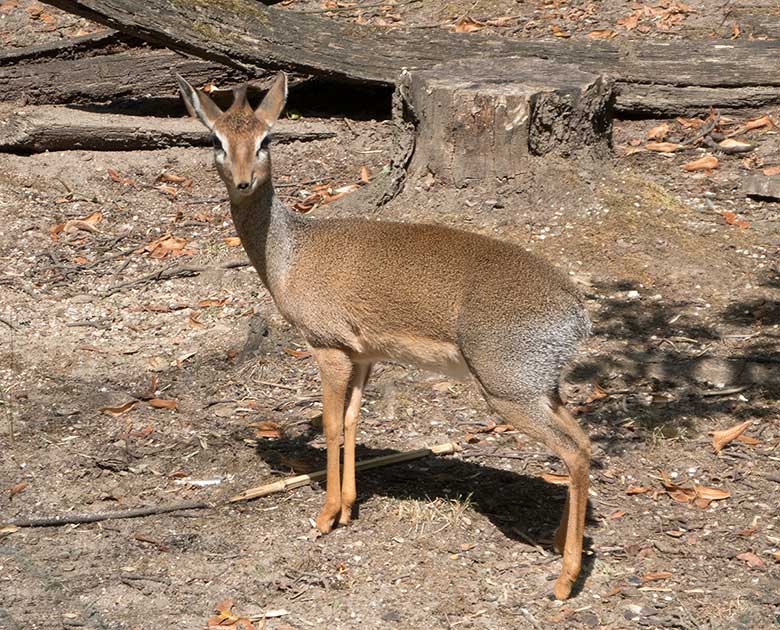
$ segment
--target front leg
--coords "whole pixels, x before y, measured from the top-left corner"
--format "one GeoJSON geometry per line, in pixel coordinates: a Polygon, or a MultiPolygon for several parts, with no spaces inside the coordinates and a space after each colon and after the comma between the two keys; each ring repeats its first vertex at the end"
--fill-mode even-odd
{"type": "Polygon", "coordinates": [[[355,466],[355,448],[357,424],[362,400],[362,393],[370,373],[371,364],[365,363],[357,363],[354,367],[348,394],[348,401],[344,421],[344,452],[343,475],[341,494],[341,508],[339,520],[339,524],[344,525],[348,524],[351,519],[353,505],[356,499],[355,466]]]}
{"type": "Polygon", "coordinates": [[[344,419],[345,398],[352,371],[352,363],[348,355],[340,350],[334,349],[312,348],[312,353],[319,366],[323,392],[323,425],[326,443],[327,459],[326,502],[315,522],[321,533],[329,533],[341,510],[340,455],[340,441],[344,419]]]}

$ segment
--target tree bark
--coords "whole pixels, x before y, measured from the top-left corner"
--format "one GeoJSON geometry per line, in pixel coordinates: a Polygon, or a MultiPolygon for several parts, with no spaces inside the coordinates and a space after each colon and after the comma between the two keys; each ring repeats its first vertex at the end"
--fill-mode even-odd
{"type": "MultiPolygon", "coordinates": [[[[46,151],[77,150],[119,151],[124,150],[149,150],[185,146],[205,146],[210,145],[206,129],[195,119],[156,118],[94,113],[62,107],[41,106],[37,107],[26,107],[16,112],[6,105],[6,114],[0,113],[0,152],[27,154],[46,151]]],[[[274,128],[273,141],[278,142],[317,140],[336,136],[336,132],[322,124],[300,121],[280,120],[274,128]]]]}
{"type": "MultiPolygon", "coordinates": [[[[254,0],[150,0],[140,3],[129,0],[45,0],[49,4],[102,23],[136,37],[254,73],[260,68],[280,68],[345,80],[395,85],[402,69],[425,69],[442,62],[469,57],[495,58],[497,65],[508,56],[530,56],[554,59],[560,63],[577,65],[585,71],[609,75],[624,84],[708,88],[716,106],[736,88],[780,87],[780,72],[770,72],[780,56],[780,41],[745,41],[653,42],[639,41],[603,42],[519,40],[482,35],[449,33],[441,29],[388,30],[333,21],[323,17],[264,6],[254,0]]],[[[652,107],[653,92],[646,94],[652,107]]]]}

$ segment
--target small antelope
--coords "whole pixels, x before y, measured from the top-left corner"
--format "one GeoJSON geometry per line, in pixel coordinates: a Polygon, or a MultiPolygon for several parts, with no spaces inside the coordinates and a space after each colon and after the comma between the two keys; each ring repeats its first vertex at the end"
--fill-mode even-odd
{"type": "Polygon", "coordinates": [[[561,369],[591,329],[580,295],[561,272],[516,245],[441,226],[351,219],[320,219],[302,215],[286,207],[275,197],[268,137],[287,100],[287,78],[280,72],[261,104],[254,111],[248,103],[245,86],[235,90],[233,104],[223,113],[210,97],[176,75],[187,109],[211,131],[216,167],[228,190],[233,220],[242,244],[280,313],[302,332],[320,369],[323,394],[323,421],[327,452],[326,500],[315,524],[322,533],[350,522],[355,496],[355,438],[362,393],[374,362],[390,360],[462,378],[472,377],[492,409],[519,430],[546,445],[565,462],[571,477],[562,519],[554,539],[554,549],[563,555],[562,571],[552,590],[558,599],[567,599],[580,570],[590,467],[590,440],[565,408],[557,392],[561,369]],[[343,472],[340,468],[340,441],[343,429],[343,472]]]}

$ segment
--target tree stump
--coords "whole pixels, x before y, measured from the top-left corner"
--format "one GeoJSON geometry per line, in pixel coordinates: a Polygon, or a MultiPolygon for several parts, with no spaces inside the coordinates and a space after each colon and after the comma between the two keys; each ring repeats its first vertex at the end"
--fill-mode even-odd
{"type": "Polygon", "coordinates": [[[428,69],[403,72],[398,84],[404,116],[410,118],[417,127],[415,151],[410,168],[412,175],[421,175],[428,171],[441,180],[461,185],[473,180],[514,178],[530,171],[534,156],[554,155],[564,157],[581,156],[584,152],[602,155],[610,148],[612,123],[613,81],[598,75],[582,71],[575,66],[559,64],[543,58],[470,58],[443,63],[428,69]]]}

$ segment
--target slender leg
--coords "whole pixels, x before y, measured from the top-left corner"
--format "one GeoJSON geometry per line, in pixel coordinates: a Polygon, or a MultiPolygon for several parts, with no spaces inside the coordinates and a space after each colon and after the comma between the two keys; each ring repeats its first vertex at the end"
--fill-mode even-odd
{"type": "Polygon", "coordinates": [[[361,405],[363,389],[369,377],[371,364],[355,364],[348,394],[347,408],[344,419],[344,447],[343,476],[341,490],[341,507],[339,523],[345,525],[350,522],[352,514],[352,508],[356,498],[355,467],[355,448],[357,423],[361,405]]]}
{"type": "Polygon", "coordinates": [[[320,368],[323,393],[323,425],[326,443],[327,459],[326,502],[316,520],[317,528],[323,533],[329,533],[341,509],[340,456],[340,439],[343,425],[345,397],[352,370],[352,361],[343,351],[332,349],[313,349],[312,353],[320,368]]]}
{"type": "Polygon", "coordinates": [[[588,496],[589,474],[591,453],[589,439],[562,404],[557,404],[549,412],[557,422],[557,426],[575,441],[572,449],[570,445],[562,445],[556,450],[568,468],[571,481],[567,500],[568,510],[564,510],[564,518],[568,517],[565,532],[565,537],[558,532],[555,539],[564,538],[563,559],[562,571],[553,589],[554,594],[559,600],[568,598],[581,568],[583,538],[588,496]]]}
{"type": "Polygon", "coordinates": [[[590,458],[590,440],[568,412],[557,397],[527,403],[498,399],[486,394],[488,401],[494,409],[519,430],[544,444],[559,456],[567,466],[571,480],[561,523],[555,535],[555,549],[563,554],[562,570],[552,590],[557,599],[567,599],[581,568],[582,545],[588,493],[590,458]]]}

